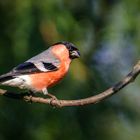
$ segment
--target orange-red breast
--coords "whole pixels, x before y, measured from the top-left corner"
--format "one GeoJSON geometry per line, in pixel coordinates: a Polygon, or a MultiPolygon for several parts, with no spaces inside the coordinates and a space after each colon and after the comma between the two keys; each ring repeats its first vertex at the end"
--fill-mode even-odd
{"type": "Polygon", "coordinates": [[[30,59],[14,68],[9,72],[5,74],[0,76],[0,84],[10,86],[28,89],[34,92],[43,92],[44,94],[48,94],[47,88],[52,86],[59,82],[66,74],[68,72],[69,66],[72,60],[76,58],[80,57],[80,55],[79,51],[75,46],[74,44],[64,41],[63,41],[52,45],[50,48],[43,52],[30,59]]]}

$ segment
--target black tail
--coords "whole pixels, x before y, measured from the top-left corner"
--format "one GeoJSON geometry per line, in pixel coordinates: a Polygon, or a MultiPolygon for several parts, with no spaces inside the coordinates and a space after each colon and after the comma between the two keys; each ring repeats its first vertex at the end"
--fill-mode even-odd
{"type": "Polygon", "coordinates": [[[0,78],[0,83],[7,81],[14,78],[13,77],[11,74],[12,73],[6,73],[8,74],[1,75],[0,78]]]}

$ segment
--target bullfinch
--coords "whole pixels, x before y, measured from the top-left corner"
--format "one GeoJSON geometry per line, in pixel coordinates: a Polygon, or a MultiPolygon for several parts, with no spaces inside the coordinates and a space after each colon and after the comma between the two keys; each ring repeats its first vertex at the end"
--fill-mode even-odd
{"type": "Polygon", "coordinates": [[[3,85],[15,87],[17,87],[21,89],[27,89],[33,93],[37,92],[41,92],[46,95],[46,94],[52,97],[54,95],[49,94],[47,88],[48,88],[56,84],[57,83],[65,76],[69,69],[70,64],[73,59],[78,58],[80,57],[80,53],[78,49],[76,48],[74,44],[71,43],[66,41],[62,41],[54,44],[48,49],[41,53],[35,56],[21,64],[20,64],[16,67],[15,67],[9,72],[5,74],[0,76],[0,84],[3,85]]]}

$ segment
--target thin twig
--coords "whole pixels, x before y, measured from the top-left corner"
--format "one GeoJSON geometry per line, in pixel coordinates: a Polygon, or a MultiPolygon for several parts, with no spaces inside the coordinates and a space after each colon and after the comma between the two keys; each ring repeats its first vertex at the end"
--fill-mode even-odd
{"type": "Polygon", "coordinates": [[[138,62],[133,68],[131,72],[122,80],[116,84],[105,91],[94,96],[89,97],[87,98],[75,100],[58,100],[47,98],[38,97],[32,96],[32,95],[28,93],[20,94],[10,92],[6,90],[0,89],[0,95],[3,95],[10,98],[22,100],[29,102],[37,103],[50,104],[57,107],[74,106],[80,106],[84,105],[93,104],[97,103],[111,96],[119,91],[130,83],[134,81],[137,76],[139,75],[140,71],[140,61],[138,61],[138,62]]]}

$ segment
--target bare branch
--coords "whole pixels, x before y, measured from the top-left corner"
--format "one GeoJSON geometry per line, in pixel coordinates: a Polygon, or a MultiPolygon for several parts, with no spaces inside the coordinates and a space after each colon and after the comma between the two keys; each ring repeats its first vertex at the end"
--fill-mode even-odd
{"type": "Polygon", "coordinates": [[[82,99],[76,100],[58,100],[47,98],[38,97],[32,96],[32,95],[28,93],[24,93],[20,94],[10,92],[6,90],[0,89],[0,95],[3,95],[10,98],[24,100],[24,101],[37,103],[50,104],[57,107],[72,106],[80,106],[84,105],[93,104],[97,103],[116,93],[126,86],[130,83],[134,81],[137,76],[139,75],[140,71],[140,61],[138,61],[138,62],[133,68],[131,72],[122,80],[116,84],[105,91],[97,95],[82,99]]]}

